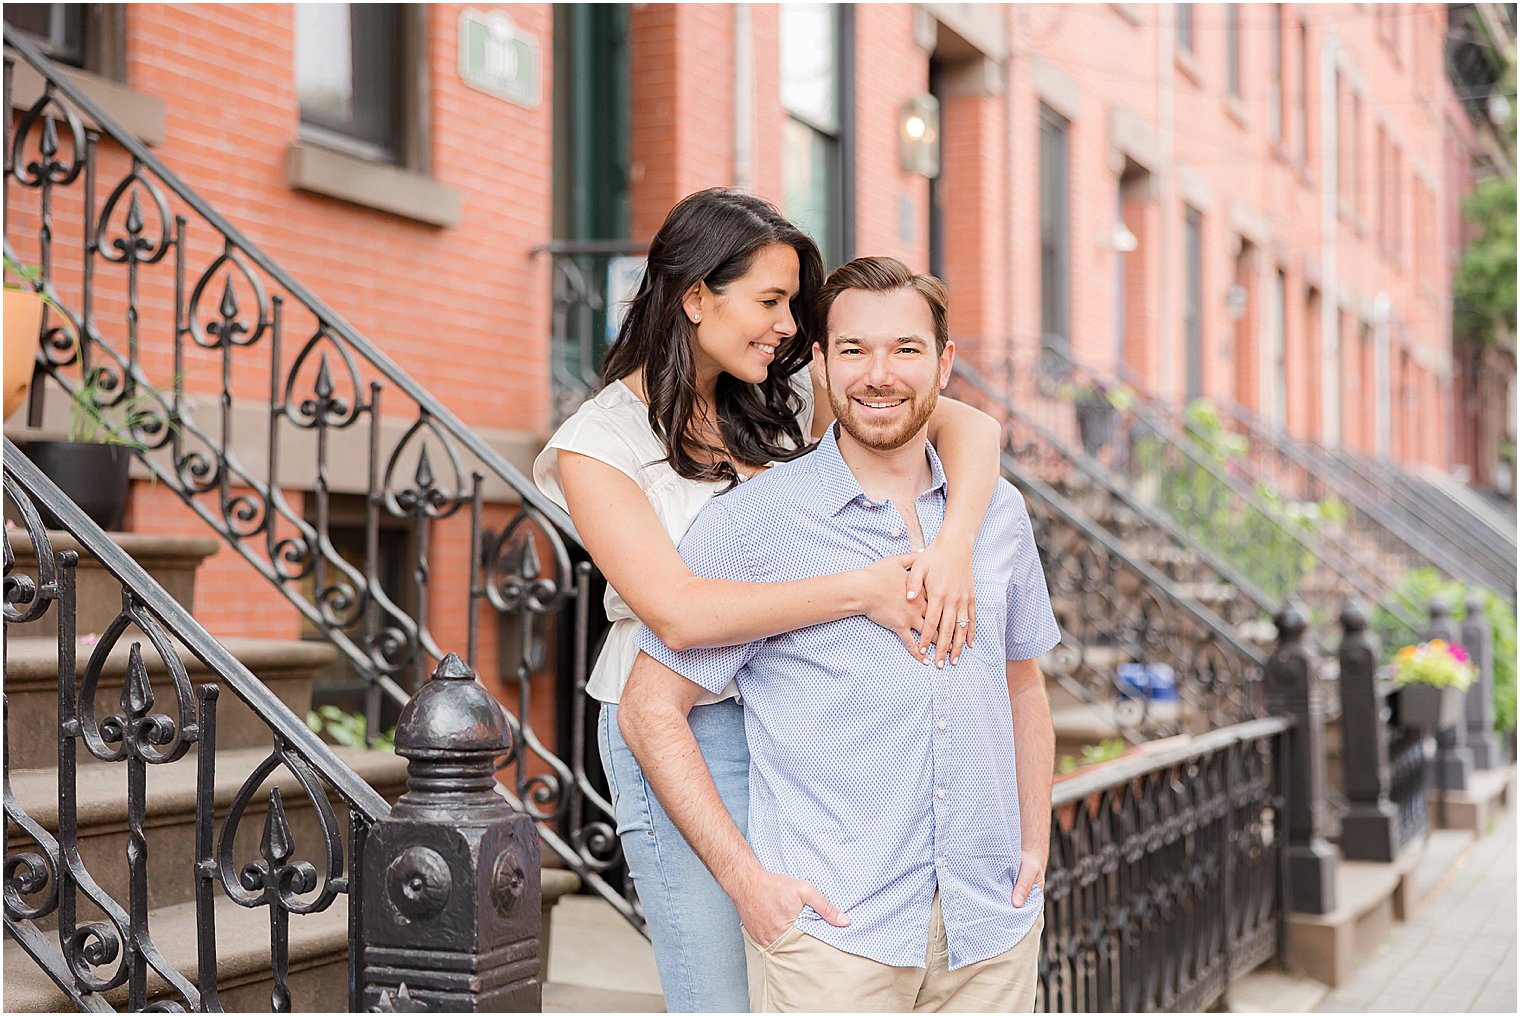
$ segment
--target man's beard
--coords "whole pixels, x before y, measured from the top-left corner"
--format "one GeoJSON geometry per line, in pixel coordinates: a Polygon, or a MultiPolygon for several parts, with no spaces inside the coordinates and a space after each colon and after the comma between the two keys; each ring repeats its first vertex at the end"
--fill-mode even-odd
{"type": "Polygon", "coordinates": [[[880,389],[865,386],[849,394],[841,393],[830,384],[828,390],[831,407],[842,428],[857,442],[876,451],[890,451],[901,447],[917,435],[927,423],[938,403],[938,376],[928,391],[917,398],[911,392],[904,390],[880,389]],[[852,400],[856,397],[869,401],[908,400],[908,411],[889,422],[881,422],[870,419],[865,410],[852,400]]]}

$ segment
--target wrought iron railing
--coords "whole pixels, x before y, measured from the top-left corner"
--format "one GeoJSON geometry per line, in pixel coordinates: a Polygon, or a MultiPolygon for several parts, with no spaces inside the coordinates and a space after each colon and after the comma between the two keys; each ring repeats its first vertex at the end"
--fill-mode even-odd
{"type": "Polygon", "coordinates": [[[1054,789],[1050,860],[1044,885],[1046,922],[1039,968],[1037,1012],[1207,1012],[1225,993],[1232,981],[1278,954],[1286,920],[1281,892],[1285,792],[1282,757],[1289,720],[1273,717],[1219,729],[1154,754],[1136,756],[1058,784],[1054,789]]]}
{"type": "Polygon", "coordinates": [[[1493,553],[1494,545],[1477,557],[1468,548],[1444,535],[1440,517],[1418,517],[1400,507],[1400,503],[1312,441],[1294,439],[1273,430],[1250,411],[1227,400],[1218,405],[1218,409],[1248,442],[1245,459],[1251,470],[1251,478],[1279,490],[1299,492],[1299,496],[1315,500],[1332,498],[1346,510],[1350,539],[1399,571],[1417,567],[1431,567],[1448,575],[1484,584],[1502,590],[1513,584],[1513,558],[1507,573],[1500,565],[1504,555],[1493,553]]]}
{"type": "MultiPolygon", "coordinates": [[[[1264,653],[1237,634],[1231,621],[1189,597],[1180,584],[1131,551],[1122,538],[1096,522],[1092,503],[1082,506],[1055,484],[1093,473],[1085,463],[1027,418],[967,364],[958,364],[950,394],[990,413],[1004,424],[1003,472],[1025,495],[1048,586],[1062,633],[1062,643],[1042,661],[1043,672],[1081,700],[1099,708],[1129,740],[1153,738],[1185,730],[1199,731],[1262,715],[1260,684],[1264,653]],[[1173,684],[1158,679],[1158,666],[1169,668],[1173,684]]],[[[1144,515],[1119,491],[1103,487],[1112,509],[1144,515]]],[[[1162,539],[1168,533],[1163,525],[1155,531],[1162,539]]]]}
{"type": "MultiPolygon", "coordinates": [[[[621,856],[587,723],[584,681],[601,620],[590,608],[599,583],[566,515],[489,444],[211,206],[7,25],[4,41],[43,77],[42,95],[7,127],[4,170],[5,252],[40,269],[35,286],[50,297],[37,369],[59,389],[110,418],[130,403],[136,410],[122,428],[157,484],[173,493],[284,596],[363,681],[369,735],[378,730],[382,699],[400,705],[444,656],[443,644],[464,645],[466,663],[477,672],[494,646],[517,752],[505,779],[519,805],[538,822],[545,843],[629,920],[641,924],[637,908],[618,883],[621,856]],[[332,503],[342,481],[364,492],[358,554],[340,553],[332,503]],[[386,523],[402,523],[414,536],[388,579],[381,552],[386,523]],[[537,675],[553,674],[557,731],[543,731],[537,675]],[[283,454],[294,446],[308,453],[309,471],[293,474],[283,454]],[[214,406],[204,421],[191,407],[197,394],[214,406]],[[187,383],[198,368],[212,377],[204,385],[187,383]]],[[[7,105],[13,61],[6,55],[7,105]]]]}
{"type": "Polygon", "coordinates": [[[1043,350],[1039,377],[1045,390],[1099,391],[1114,413],[1113,465],[1143,499],[1174,519],[1197,544],[1210,547],[1246,575],[1275,602],[1297,597],[1310,609],[1315,627],[1323,629],[1334,619],[1347,596],[1354,594],[1383,604],[1397,624],[1406,626],[1411,637],[1418,628],[1418,604],[1403,602],[1391,587],[1392,578],[1358,556],[1332,533],[1292,515],[1276,492],[1255,487],[1226,459],[1192,440],[1186,420],[1164,401],[1128,384],[1123,395],[1132,403],[1120,411],[1110,396],[1120,383],[1081,364],[1058,350],[1043,350]]]}
{"type": "Polygon", "coordinates": [[[535,251],[551,259],[552,320],[551,325],[551,384],[556,421],[568,418],[588,395],[600,388],[600,365],[607,349],[615,339],[622,309],[621,303],[633,295],[632,286],[641,268],[645,246],[620,241],[556,241],[535,251]]]}
{"type": "Polygon", "coordinates": [[[1516,534],[1513,524],[1506,526],[1497,525],[1436,486],[1389,461],[1352,452],[1346,449],[1336,449],[1325,453],[1354,475],[1405,516],[1427,527],[1455,553],[1463,556],[1471,566],[1488,571],[1487,584],[1513,597],[1515,584],[1516,534]]]}
{"type": "MultiPolygon", "coordinates": [[[[290,1010],[287,980],[291,927],[345,901],[351,929],[359,926],[358,860],[371,827],[391,812],[389,806],[233,655],[206,633],[182,607],[7,440],[4,446],[4,491],[36,558],[36,575],[18,572],[9,539],[4,542],[4,611],[6,626],[57,616],[57,814],[28,814],[12,789],[10,695],[6,697],[4,920],[6,931],[78,1008],[177,1011],[219,1011],[216,900],[267,913],[274,1009],[290,1010]],[[174,851],[147,821],[150,775],[175,766],[195,771],[194,845],[195,972],[175,968],[148,926],[148,904],[164,887],[150,875],[150,849],[174,851]],[[228,805],[215,801],[218,691],[233,692],[266,728],[273,748],[246,776],[228,805]],[[102,766],[120,767],[125,785],[127,838],[125,892],[108,889],[122,881],[119,859],[81,849],[79,791],[83,770],[97,785],[102,766]],[[121,611],[92,645],[75,637],[78,550],[55,551],[37,510],[44,506],[121,587],[121,611]],[[257,847],[242,822],[271,778],[306,797],[319,834],[317,842],[297,842],[278,784],[270,788],[257,847]],[[97,702],[105,668],[124,643],[130,647],[118,703],[97,702]],[[208,668],[215,682],[193,686],[185,665],[188,653],[208,668]],[[76,654],[90,652],[81,668],[76,654]]],[[[349,1008],[357,1012],[359,949],[349,950],[349,1008]]]]}
{"type": "Polygon", "coordinates": [[[1389,798],[1397,810],[1397,848],[1401,850],[1430,829],[1430,819],[1428,806],[1429,776],[1429,759],[1426,749],[1424,731],[1394,726],[1391,731],[1389,742],[1389,798]]]}

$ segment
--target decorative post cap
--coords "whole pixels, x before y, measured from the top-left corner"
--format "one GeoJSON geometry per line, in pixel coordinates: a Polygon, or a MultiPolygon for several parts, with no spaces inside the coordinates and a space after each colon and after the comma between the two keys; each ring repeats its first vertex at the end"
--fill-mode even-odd
{"type": "Polygon", "coordinates": [[[438,752],[503,754],[511,747],[511,737],[502,715],[501,707],[485,688],[475,680],[475,672],[451,651],[440,662],[428,682],[414,694],[403,709],[397,724],[395,740],[397,753],[408,758],[428,756],[438,752]]]}
{"type": "Polygon", "coordinates": [[[1359,600],[1351,599],[1345,603],[1340,618],[1343,628],[1348,635],[1365,631],[1369,625],[1365,603],[1359,600]]]}
{"type": "Polygon", "coordinates": [[[1437,621],[1451,616],[1451,606],[1444,596],[1437,594],[1430,599],[1428,608],[1431,621],[1437,621]]]}
{"type": "Polygon", "coordinates": [[[1308,626],[1307,619],[1303,610],[1298,604],[1290,601],[1284,605],[1274,619],[1281,643],[1292,643],[1300,641],[1308,626]]]}
{"type": "Polygon", "coordinates": [[[1465,601],[1466,614],[1468,618],[1482,615],[1484,611],[1484,601],[1482,595],[1475,589],[1469,589],[1466,594],[1465,601]]]}

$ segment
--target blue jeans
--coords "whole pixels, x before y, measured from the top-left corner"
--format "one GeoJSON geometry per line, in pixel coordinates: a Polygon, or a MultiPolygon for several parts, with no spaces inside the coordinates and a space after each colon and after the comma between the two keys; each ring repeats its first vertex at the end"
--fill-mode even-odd
{"type": "MultiPolygon", "coordinates": [[[[603,704],[599,722],[599,748],[611,788],[617,826],[628,867],[642,901],[668,1012],[749,1011],[745,949],[737,910],[664,811],[617,727],[617,705],[603,704]]],[[[741,706],[734,700],[692,708],[689,722],[725,806],[742,833],[747,827],[749,755],[741,706]]]]}

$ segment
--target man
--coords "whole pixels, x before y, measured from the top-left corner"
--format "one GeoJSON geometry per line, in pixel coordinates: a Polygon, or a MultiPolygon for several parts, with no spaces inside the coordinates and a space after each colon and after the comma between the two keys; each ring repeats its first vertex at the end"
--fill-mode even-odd
{"type": "MultiPolygon", "coordinates": [[[[639,634],[640,656],[619,707],[620,728],[664,807],[737,906],[750,944],[751,1005],[757,1010],[1028,1011],[1033,1007],[1049,823],[1054,744],[1049,705],[1035,659],[1060,641],[1023,502],[1011,485],[1000,482],[973,553],[979,618],[976,639],[953,669],[926,668],[906,655],[895,635],[858,615],[741,646],[671,652],[646,629],[639,634]],[[704,688],[715,691],[737,675],[752,755],[748,844],[722,806],[685,718],[704,688]]],[[[814,346],[814,361],[838,420],[811,454],[778,466],[711,502],[681,541],[681,552],[695,573],[754,581],[786,581],[855,567],[932,542],[943,519],[946,484],[925,427],[953,363],[944,286],[891,258],[860,258],[833,272],[819,296],[827,346],[814,346]]]]}

